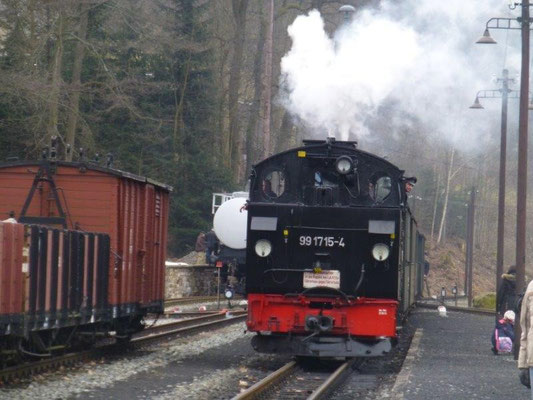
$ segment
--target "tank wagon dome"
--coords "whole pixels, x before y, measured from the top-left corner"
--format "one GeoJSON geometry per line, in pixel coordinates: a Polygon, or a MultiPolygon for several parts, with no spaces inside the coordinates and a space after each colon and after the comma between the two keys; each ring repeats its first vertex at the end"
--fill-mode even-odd
{"type": "Polygon", "coordinates": [[[218,209],[214,217],[214,231],[221,242],[225,245],[233,249],[246,249],[247,222],[247,210],[244,208],[246,204],[247,200],[245,197],[237,197],[223,203],[218,209]]]}

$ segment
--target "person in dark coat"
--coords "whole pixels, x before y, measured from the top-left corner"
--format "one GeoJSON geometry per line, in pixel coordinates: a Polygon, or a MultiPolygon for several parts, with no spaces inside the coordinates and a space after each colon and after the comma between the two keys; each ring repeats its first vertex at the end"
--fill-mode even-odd
{"type": "Polygon", "coordinates": [[[508,310],[514,310],[516,303],[516,296],[515,292],[516,288],[516,268],[513,264],[506,273],[502,274],[502,280],[497,296],[497,312],[502,315],[508,310]]]}
{"type": "Polygon", "coordinates": [[[204,232],[200,232],[200,233],[197,238],[195,246],[195,251],[198,252],[205,252],[207,248],[205,234],[204,232]]]}
{"type": "Polygon", "coordinates": [[[213,229],[210,230],[210,231],[205,234],[206,246],[206,263],[209,264],[211,263],[211,255],[217,250],[218,246],[218,239],[213,229]]]}

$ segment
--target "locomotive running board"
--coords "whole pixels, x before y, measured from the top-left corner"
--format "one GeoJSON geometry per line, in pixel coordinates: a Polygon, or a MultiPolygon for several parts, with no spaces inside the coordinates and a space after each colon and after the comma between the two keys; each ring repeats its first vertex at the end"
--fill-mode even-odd
{"type": "Polygon", "coordinates": [[[264,335],[257,335],[252,338],[251,344],[254,350],[263,353],[278,353],[291,354],[297,356],[328,357],[373,357],[382,356],[390,351],[392,347],[390,339],[381,339],[377,342],[373,344],[367,344],[350,338],[342,337],[332,337],[318,336],[305,340],[306,336],[264,335]]]}

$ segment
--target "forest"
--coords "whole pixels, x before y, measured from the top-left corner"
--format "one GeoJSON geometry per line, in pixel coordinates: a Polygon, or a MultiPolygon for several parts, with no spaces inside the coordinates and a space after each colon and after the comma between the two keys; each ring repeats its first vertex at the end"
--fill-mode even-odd
{"type": "MultiPolygon", "coordinates": [[[[108,154],[113,154],[115,167],[162,181],[172,186],[169,252],[174,257],[190,252],[199,231],[211,228],[211,193],[244,190],[251,166],[269,155],[300,144],[303,138],[325,138],[324,124],[313,127],[287,103],[287,87],[291,85],[284,58],[296,42],[287,31],[298,17],[319,10],[326,35],[334,35],[344,23],[339,7],[346,3],[356,6],[356,14],[379,8],[379,1],[275,0],[0,0],[0,159],[36,159],[53,136],[59,137],[61,157],[70,160],[85,159],[103,163],[108,154]]],[[[495,259],[499,155],[499,125],[498,102],[494,102],[491,117],[471,116],[478,111],[467,110],[477,91],[468,91],[468,98],[450,93],[463,82],[451,76],[448,83],[420,101],[439,107],[438,114],[449,122],[457,120],[459,137],[469,136],[470,118],[488,122],[481,143],[465,145],[461,140],[447,140],[447,125],[437,126],[412,108],[399,106],[405,101],[387,91],[358,122],[365,134],[349,129],[343,139],[358,140],[360,148],[382,155],[419,179],[410,201],[420,226],[432,246],[439,246],[451,239],[465,239],[467,205],[472,190],[476,190],[475,245],[478,253],[495,259]]],[[[514,262],[514,237],[516,205],[516,121],[511,121],[508,147],[505,266],[514,262]]],[[[528,253],[533,250],[533,242],[528,235],[528,253]]],[[[481,30],[482,23],[472,27],[474,33],[481,30]]],[[[500,66],[490,71],[500,74],[500,66]]],[[[390,86],[396,81],[382,80],[390,86]]]]}

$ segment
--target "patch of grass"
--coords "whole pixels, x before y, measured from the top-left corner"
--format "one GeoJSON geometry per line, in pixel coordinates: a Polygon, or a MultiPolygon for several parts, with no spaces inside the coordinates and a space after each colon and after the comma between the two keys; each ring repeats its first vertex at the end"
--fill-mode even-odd
{"type": "Polygon", "coordinates": [[[480,308],[494,310],[496,309],[496,293],[490,292],[492,293],[487,293],[477,296],[473,299],[473,307],[476,308],[480,308]]]}
{"type": "Polygon", "coordinates": [[[450,251],[448,251],[441,260],[440,265],[445,269],[449,269],[454,266],[453,253],[450,251]]]}

